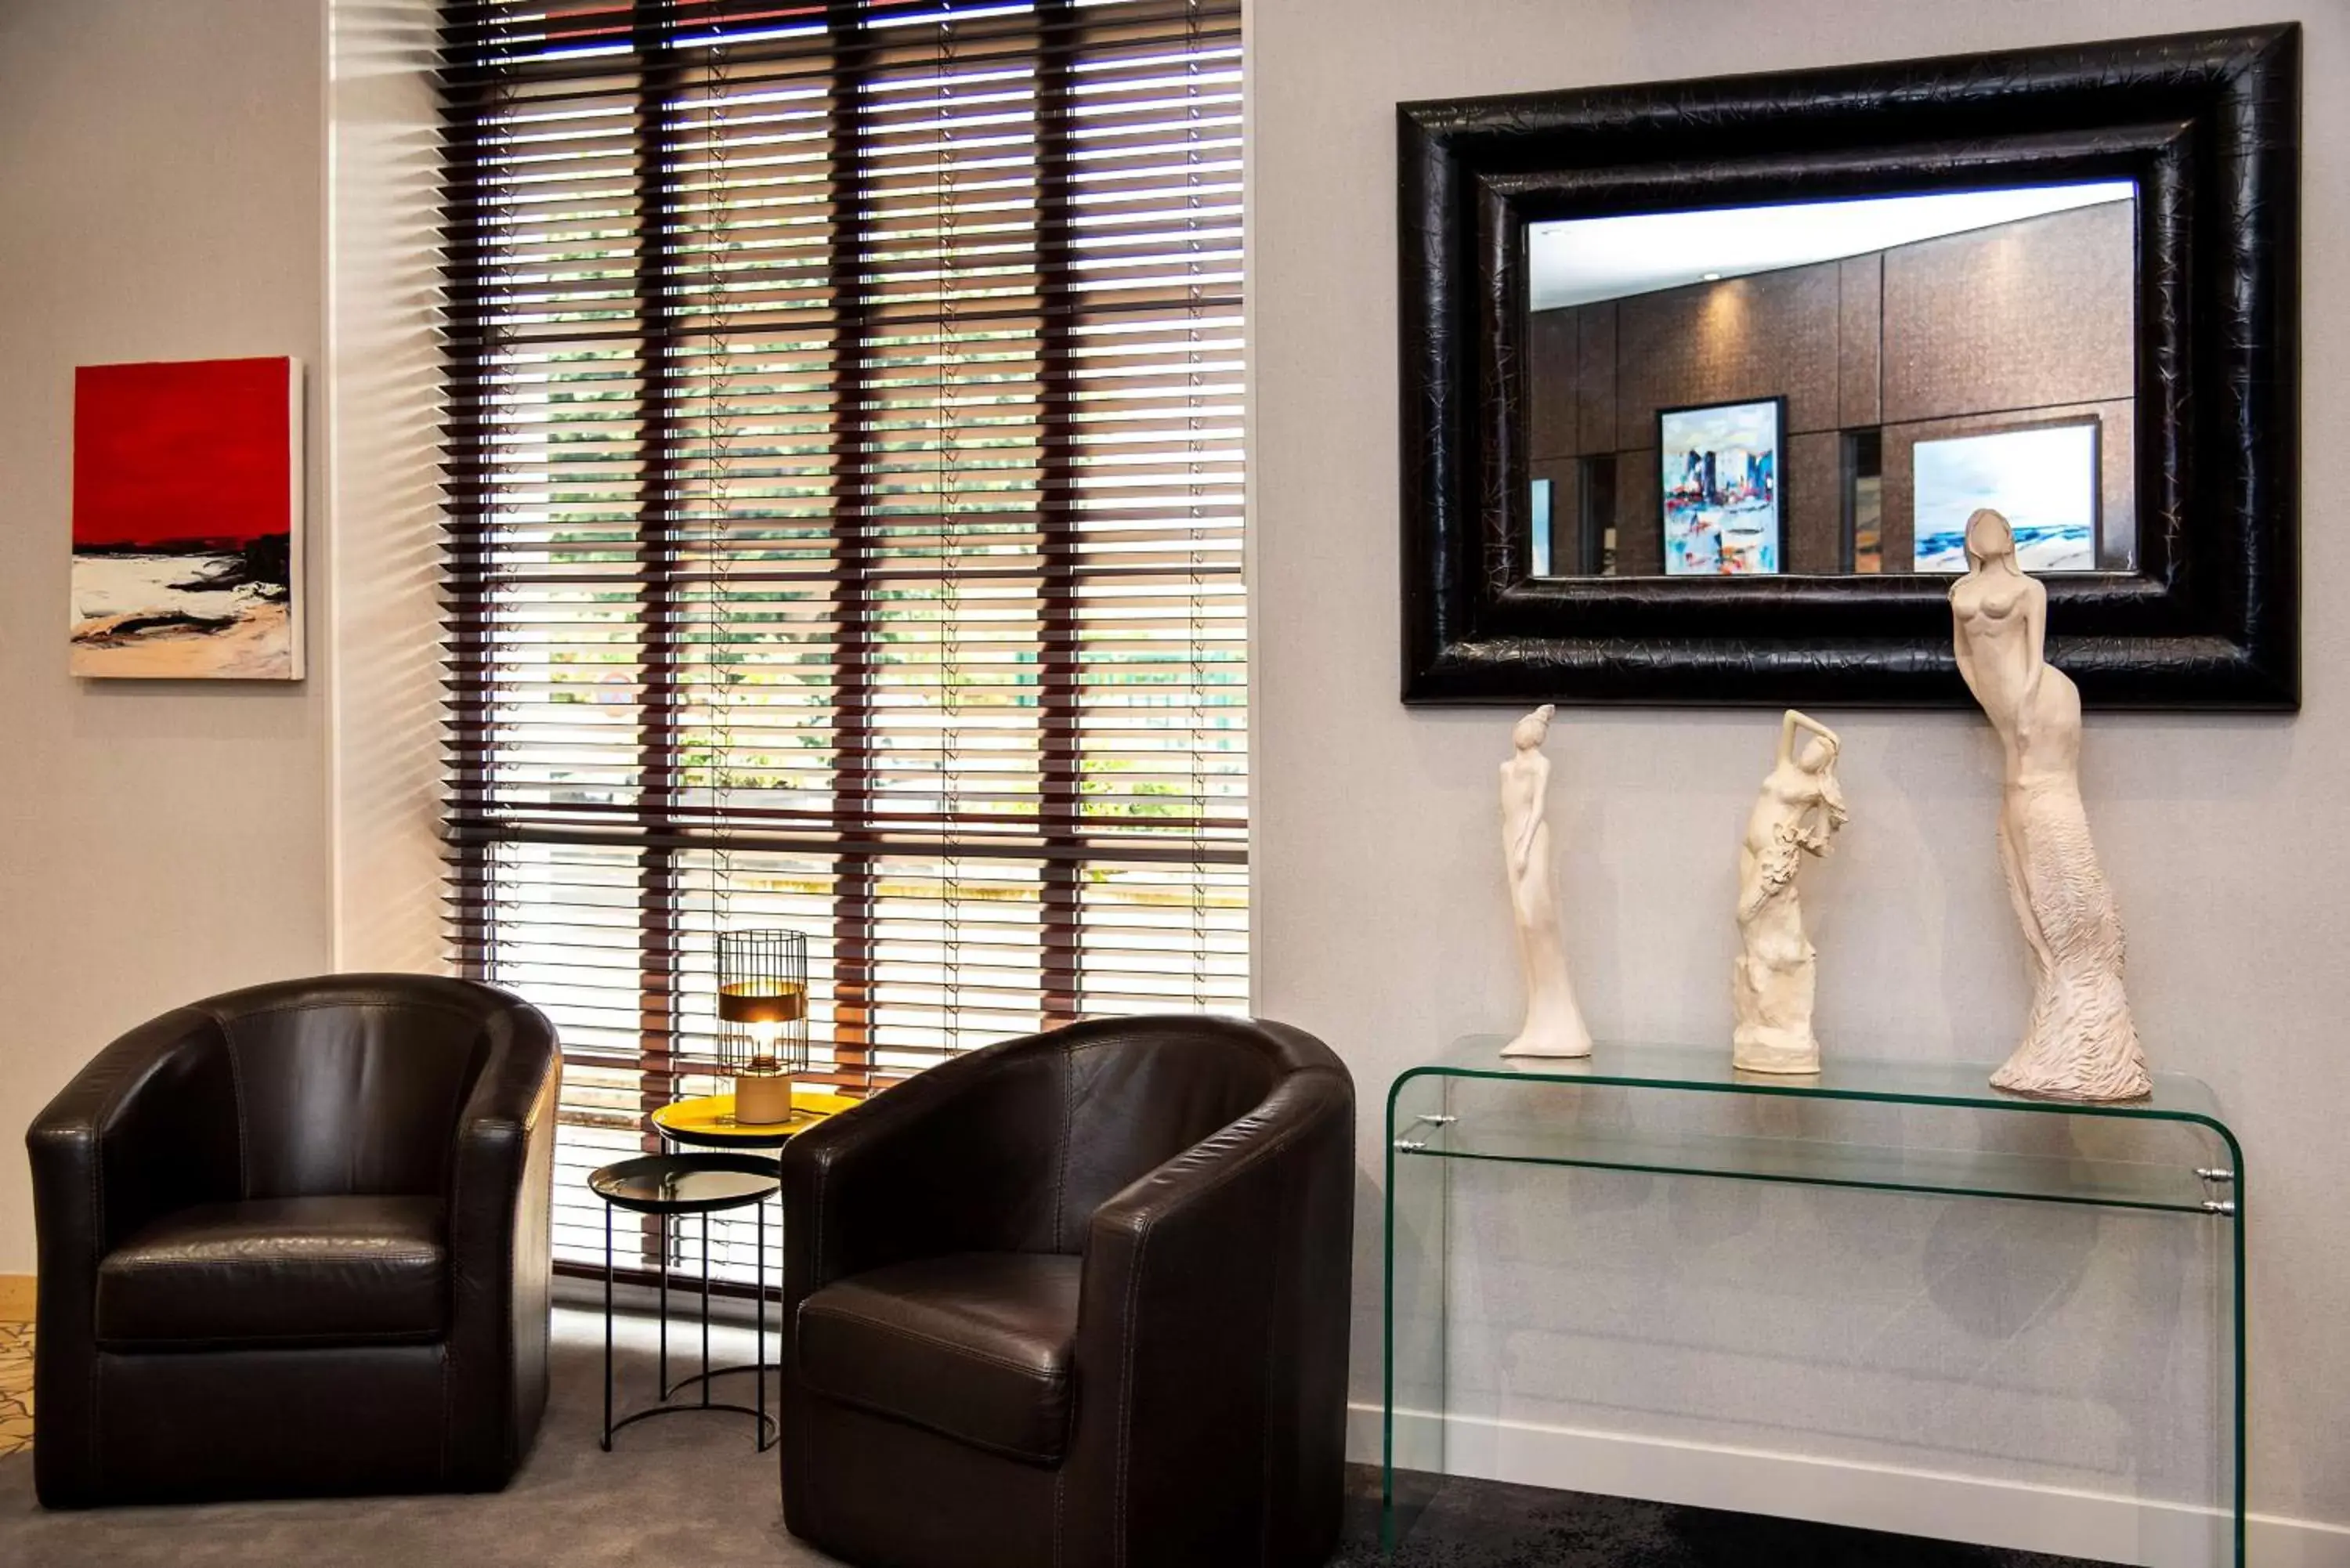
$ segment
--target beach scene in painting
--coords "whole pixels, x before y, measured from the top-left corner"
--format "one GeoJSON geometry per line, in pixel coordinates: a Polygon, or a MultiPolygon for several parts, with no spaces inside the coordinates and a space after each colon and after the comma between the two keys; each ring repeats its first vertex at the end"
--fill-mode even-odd
{"type": "Polygon", "coordinates": [[[302,677],[298,612],[298,366],[286,358],[88,367],[76,371],[70,670],[95,678],[293,680],[302,677]]]}
{"type": "Polygon", "coordinates": [[[1781,404],[1776,400],[1662,412],[1659,417],[1664,563],[1668,575],[1775,574],[1780,570],[1780,470],[1781,404]]]}
{"type": "Polygon", "coordinates": [[[1964,573],[1966,521],[1977,509],[1994,509],[2008,518],[2014,535],[2018,565],[2028,573],[2095,570],[2098,507],[2098,425],[2080,423],[1916,442],[1913,465],[1915,520],[1914,569],[1920,573],[1964,573]]]}

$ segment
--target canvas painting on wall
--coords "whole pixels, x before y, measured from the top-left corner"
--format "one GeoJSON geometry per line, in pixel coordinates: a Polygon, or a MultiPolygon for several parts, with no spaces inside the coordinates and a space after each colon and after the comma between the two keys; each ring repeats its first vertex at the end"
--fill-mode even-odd
{"type": "Polygon", "coordinates": [[[1967,567],[1963,546],[1966,521],[1977,509],[1991,508],[2006,515],[2014,535],[2019,566],[2031,573],[2096,570],[2096,541],[2099,510],[2099,424],[2092,421],[1916,442],[1913,462],[1915,520],[1914,570],[1922,573],[1962,573],[1967,567]]]}
{"type": "Polygon", "coordinates": [[[1669,576],[1773,574],[1781,571],[1784,415],[1784,399],[1771,399],[1659,411],[1664,570],[1669,576]]]}
{"type": "Polygon", "coordinates": [[[75,375],[71,671],[78,676],[102,678],[298,680],[304,675],[301,607],[301,372],[292,358],[271,358],[81,367],[75,375]]]}

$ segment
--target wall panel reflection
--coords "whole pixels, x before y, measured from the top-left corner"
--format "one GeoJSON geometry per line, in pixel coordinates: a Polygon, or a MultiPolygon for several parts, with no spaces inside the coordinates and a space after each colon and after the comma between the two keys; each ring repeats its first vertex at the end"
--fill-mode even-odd
{"type": "Polygon", "coordinates": [[[1967,513],[1986,504],[2008,514],[2034,570],[2125,572],[2135,565],[2137,198],[2131,183],[2104,182],[1543,223],[1529,225],[1528,471],[1548,504],[1534,509],[1539,576],[1932,573],[1962,570],[1954,542],[1967,513]],[[1678,445],[1673,412],[1713,409],[1719,451],[1678,445]],[[1767,451],[1751,407],[1776,400],[1784,414],[1767,451]]]}

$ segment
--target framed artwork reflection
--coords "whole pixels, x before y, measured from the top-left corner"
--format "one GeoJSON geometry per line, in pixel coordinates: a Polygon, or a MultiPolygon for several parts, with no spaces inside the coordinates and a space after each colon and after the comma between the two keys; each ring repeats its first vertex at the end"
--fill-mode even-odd
{"type": "Polygon", "coordinates": [[[1553,480],[1536,479],[1532,482],[1530,571],[1536,576],[1553,576],[1558,567],[1553,557],[1553,480]]]}
{"type": "Polygon", "coordinates": [[[2016,543],[2018,566],[2031,574],[2097,570],[2100,481],[2100,422],[2093,416],[2084,420],[1915,442],[1912,465],[1915,515],[1914,570],[1919,573],[1963,574],[1967,566],[1963,546],[1966,521],[1977,509],[1991,508],[2008,517],[2016,543]]]}
{"type": "Polygon", "coordinates": [[[1659,499],[1664,570],[1668,576],[1774,576],[1783,570],[1782,529],[1784,504],[1785,399],[1775,398],[1659,410],[1659,499]]]}

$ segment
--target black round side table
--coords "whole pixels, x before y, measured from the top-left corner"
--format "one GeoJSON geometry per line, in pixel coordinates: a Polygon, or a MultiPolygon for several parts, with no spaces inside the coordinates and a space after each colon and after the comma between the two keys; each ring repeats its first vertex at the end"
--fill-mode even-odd
{"type": "Polygon", "coordinates": [[[608,1452],[618,1429],[657,1415],[691,1411],[723,1410],[754,1417],[758,1449],[766,1450],[776,1434],[776,1421],[765,1412],[765,1200],[780,1189],[775,1159],[752,1154],[673,1153],[637,1157],[596,1170],[588,1179],[592,1190],[605,1200],[605,1272],[604,1426],[600,1448],[608,1452]],[[614,1421],[613,1332],[613,1212],[615,1208],[660,1216],[662,1228],[660,1314],[660,1401],[614,1421]],[[757,1388],[756,1408],[711,1399],[711,1271],[709,1215],[749,1206],[757,1218],[754,1359],[751,1366],[727,1369],[752,1371],[757,1388]],[[675,1216],[700,1215],[702,1261],[701,1373],[672,1386],[668,1376],[669,1278],[669,1228],[675,1216]],[[699,1383],[699,1402],[670,1403],[677,1388],[699,1383]]]}

